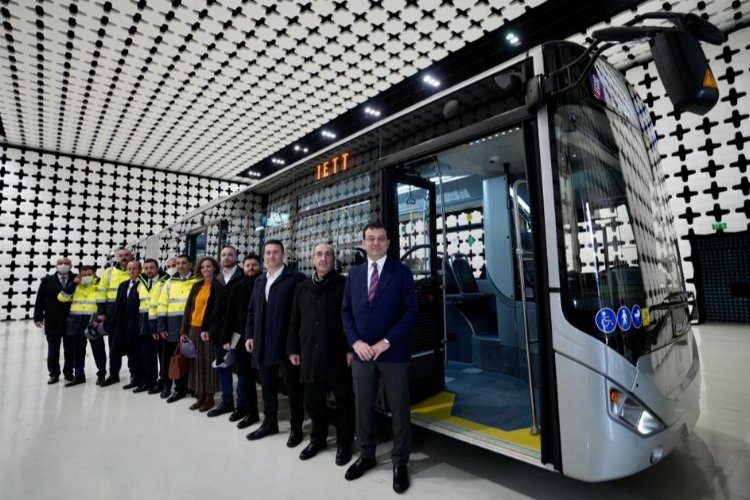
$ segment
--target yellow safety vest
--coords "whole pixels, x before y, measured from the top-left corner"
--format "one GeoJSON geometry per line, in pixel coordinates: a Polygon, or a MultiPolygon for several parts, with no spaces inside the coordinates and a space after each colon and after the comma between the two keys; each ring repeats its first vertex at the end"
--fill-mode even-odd
{"type": "Polygon", "coordinates": [[[79,283],[72,295],[65,294],[64,290],[59,293],[57,298],[61,302],[71,302],[70,315],[91,315],[97,313],[97,304],[99,296],[98,287],[98,280],[95,278],[91,285],[86,285],[79,283]]]}
{"type": "Polygon", "coordinates": [[[138,290],[139,296],[139,313],[144,314],[149,314],[151,305],[152,302],[157,301],[159,296],[156,293],[159,281],[157,277],[152,284],[151,290],[147,290],[148,278],[143,275],[139,277],[142,286],[139,286],[138,290]]]}
{"type": "Polygon", "coordinates": [[[104,270],[101,276],[97,290],[99,295],[97,299],[98,304],[114,304],[117,296],[117,292],[120,284],[130,279],[126,272],[113,265],[104,270]]]}
{"type": "Polygon", "coordinates": [[[177,275],[166,281],[162,286],[160,292],[159,303],[157,311],[157,317],[162,317],[179,316],[183,315],[189,293],[192,287],[199,279],[193,276],[185,280],[180,279],[177,275]]]}
{"type": "Polygon", "coordinates": [[[148,316],[150,321],[154,321],[157,319],[159,302],[162,288],[167,281],[169,280],[169,276],[163,276],[154,285],[152,289],[151,298],[149,305],[148,316]]]}

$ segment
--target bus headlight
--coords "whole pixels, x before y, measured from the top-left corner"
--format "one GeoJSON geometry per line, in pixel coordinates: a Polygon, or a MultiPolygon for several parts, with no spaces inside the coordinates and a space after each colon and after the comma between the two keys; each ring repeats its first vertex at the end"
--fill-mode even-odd
{"type": "Polygon", "coordinates": [[[665,425],[656,417],[651,413],[636,399],[630,394],[619,388],[610,385],[608,407],[610,416],[621,421],[640,434],[644,436],[651,435],[664,429],[665,425]]]}

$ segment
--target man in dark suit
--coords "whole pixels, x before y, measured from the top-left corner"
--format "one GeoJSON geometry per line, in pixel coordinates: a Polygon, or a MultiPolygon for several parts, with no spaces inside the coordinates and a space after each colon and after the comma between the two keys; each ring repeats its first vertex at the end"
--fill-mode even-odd
{"type": "Polygon", "coordinates": [[[58,301],[58,295],[68,283],[77,276],[70,272],[71,266],[71,259],[67,257],[61,257],[56,260],[56,272],[42,279],[36,298],[33,319],[37,328],[43,328],[48,345],[47,356],[47,366],[49,374],[48,384],[58,383],[61,372],[59,360],[61,342],[63,346],[64,362],[62,372],[66,381],[73,381],[73,346],[72,337],[66,335],[66,326],[71,304],[58,301]]]}
{"type": "MultiPolygon", "coordinates": [[[[228,352],[231,348],[232,337],[236,334],[243,336],[246,330],[247,312],[255,280],[261,273],[260,258],[254,254],[249,254],[243,261],[243,278],[233,286],[229,294],[223,335],[221,340],[223,347],[228,352]]],[[[244,342],[239,342],[234,349],[236,356],[234,367],[238,379],[237,384],[237,402],[235,410],[229,417],[230,422],[237,422],[238,429],[244,429],[259,421],[255,370],[252,366],[252,355],[245,350],[244,342]]]]}
{"type": "Polygon", "coordinates": [[[278,382],[280,373],[286,386],[289,403],[291,431],[287,443],[288,448],[295,447],[303,441],[302,425],[304,420],[303,397],[303,388],[299,381],[299,368],[292,365],[286,354],[288,327],[294,292],[296,285],[305,280],[305,275],[291,269],[284,265],[284,248],[281,241],[270,239],[264,243],[264,262],[267,267],[267,272],[256,279],[253,289],[249,306],[245,335],[245,347],[248,352],[253,353],[252,366],[258,370],[264,404],[264,420],[259,428],[247,435],[248,440],[256,440],[278,432],[278,382]]]}
{"type": "MultiPolygon", "coordinates": [[[[243,279],[243,274],[242,270],[238,265],[238,261],[237,250],[231,246],[226,246],[221,250],[220,257],[221,272],[217,275],[216,279],[223,285],[227,296],[231,293],[231,289],[243,279]]],[[[233,388],[232,367],[226,368],[217,368],[219,383],[222,395],[220,404],[215,408],[207,412],[207,417],[213,417],[232,412],[235,410],[233,394],[233,388]]],[[[226,352],[223,346],[222,336],[213,340],[215,357],[222,360],[226,352]]]]}
{"type": "Polygon", "coordinates": [[[122,364],[122,356],[127,354],[131,378],[129,383],[123,386],[123,390],[138,388],[143,378],[143,372],[139,349],[138,339],[141,332],[141,321],[139,287],[147,288],[142,282],[141,272],[142,268],[140,261],[132,260],[127,263],[126,271],[129,278],[119,285],[112,313],[113,337],[110,342],[110,376],[102,383],[103,387],[119,382],[119,374],[122,364]]]}
{"type": "Polygon", "coordinates": [[[298,456],[302,460],[310,459],[327,446],[328,427],[327,392],[332,389],[336,402],[336,437],[337,451],[335,461],[337,465],[345,465],[351,458],[351,448],[354,436],[354,410],[351,373],[352,355],[343,327],[340,313],[346,279],[336,271],[333,247],[326,242],[315,246],[313,252],[314,275],[298,285],[295,292],[287,343],[287,353],[292,364],[301,368],[300,382],[304,383],[304,404],[312,422],[311,441],[298,456]]]}
{"type": "Polygon", "coordinates": [[[407,467],[410,447],[409,366],[410,355],[408,333],[415,320],[417,312],[415,287],[411,271],[398,261],[386,256],[390,242],[384,226],[378,223],[370,223],[363,229],[363,244],[369,260],[351,269],[347,280],[342,307],[343,326],[354,353],[353,376],[356,407],[357,438],[360,446],[360,457],[346,472],[345,478],[350,481],[361,477],[366,471],[375,467],[374,405],[379,379],[383,380],[387,401],[392,414],[393,442],[392,458],[393,468],[393,490],[402,494],[410,485],[407,467]]]}

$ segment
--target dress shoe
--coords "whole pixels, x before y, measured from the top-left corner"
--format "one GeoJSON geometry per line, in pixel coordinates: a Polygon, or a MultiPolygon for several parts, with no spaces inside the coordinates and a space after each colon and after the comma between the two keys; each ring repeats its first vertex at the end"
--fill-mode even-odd
{"type": "Polygon", "coordinates": [[[148,392],[153,386],[149,384],[145,383],[143,383],[139,385],[133,390],[133,393],[137,393],[148,392]]]}
{"type": "Polygon", "coordinates": [[[127,390],[136,388],[140,385],[140,381],[139,381],[132,379],[131,380],[131,381],[123,386],[123,389],[127,390]]]}
{"type": "Polygon", "coordinates": [[[50,376],[50,377],[47,383],[48,385],[52,385],[58,383],[59,381],[59,376],[50,376]]]}
{"type": "Polygon", "coordinates": [[[162,384],[158,383],[155,383],[148,391],[148,395],[158,394],[164,391],[163,390],[162,384]]]}
{"type": "Polygon", "coordinates": [[[167,397],[166,402],[169,403],[173,403],[177,401],[186,397],[185,393],[181,391],[174,391],[171,395],[167,397]]]}
{"type": "Polygon", "coordinates": [[[326,448],[326,443],[320,443],[312,441],[300,452],[299,457],[300,460],[307,460],[317,455],[319,451],[320,451],[326,448]]]}
{"type": "Polygon", "coordinates": [[[405,465],[398,466],[394,466],[393,471],[393,490],[397,493],[403,493],[408,489],[410,485],[410,481],[408,471],[408,467],[405,465]]]}
{"type": "Polygon", "coordinates": [[[336,465],[341,466],[346,465],[350,461],[352,456],[351,447],[341,446],[337,449],[335,460],[336,465]]]}
{"type": "Polygon", "coordinates": [[[245,410],[240,408],[236,408],[231,414],[229,418],[230,423],[231,422],[236,422],[242,419],[246,414],[245,410]]]}
{"type": "Polygon", "coordinates": [[[303,433],[301,429],[294,429],[291,430],[287,441],[286,446],[290,448],[293,448],[299,445],[303,440],[303,433]]]}
{"type": "Polygon", "coordinates": [[[189,408],[191,410],[199,410],[205,402],[205,398],[200,398],[194,402],[189,408]]]}
{"type": "Polygon", "coordinates": [[[64,374],[64,380],[68,382],[72,381],[76,378],[71,374],[64,374]]]}
{"type": "Polygon", "coordinates": [[[354,480],[359,478],[367,471],[375,467],[376,465],[375,457],[367,458],[360,456],[347,470],[345,474],[345,479],[349,481],[354,480]]]}
{"type": "Polygon", "coordinates": [[[103,375],[99,375],[97,376],[96,385],[100,386],[104,383],[105,379],[105,376],[103,375]]]}
{"type": "Polygon", "coordinates": [[[251,441],[261,439],[267,436],[277,434],[279,431],[277,425],[266,425],[264,422],[259,428],[252,432],[247,435],[246,438],[251,441]]]}
{"type": "Polygon", "coordinates": [[[65,384],[65,387],[70,387],[85,383],[87,379],[80,377],[78,378],[74,378],[73,380],[69,381],[65,384]]]}
{"type": "Polygon", "coordinates": [[[211,396],[207,398],[206,398],[203,403],[199,409],[200,412],[204,413],[208,411],[215,406],[215,402],[214,398],[215,397],[211,396]]]}
{"type": "Polygon", "coordinates": [[[120,380],[119,376],[111,376],[107,378],[100,384],[103,387],[109,386],[120,382],[120,380]]]}
{"type": "Polygon", "coordinates": [[[255,415],[245,415],[237,424],[237,429],[244,429],[250,426],[259,421],[259,417],[256,413],[255,415]]]}
{"type": "Polygon", "coordinates": [[[229,405],[221,403],[217,407],[210,410],[207,414],[208,417],[214,417],[229,413],[234,411],[234,405],[229,405]]]}
{"type": "Polygon", "coordinates": [[[170,390],[166,390],[166,389],[161,392],[160,397],[162,399],[167,399],[169,398],[171,394],[170,390]]]}

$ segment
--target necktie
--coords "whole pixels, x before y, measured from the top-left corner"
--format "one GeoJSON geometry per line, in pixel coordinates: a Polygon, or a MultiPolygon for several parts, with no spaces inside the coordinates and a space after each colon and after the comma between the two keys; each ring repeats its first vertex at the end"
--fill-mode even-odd
{"type": "Polygon", "coordinates": [[[63,288],[66,286],[67,282],[67,276],[61,276],[60,280],[63,288]]]}
{"type": "Polygon", "coordinates": [[[150,278],[148,281],[148,289],[151,290],[152,286],[152,281],[150,278]]]}
{"type": "Polygon", "coordinates": [[[136,281],[131,281],[130,287],[128,291],[128,297],[132,297],[132,295],[137,285],[136,281]]]}
{"type": "Polygon", "coordinates": [[[368,300],[371,304],[374,299],[376,289],[378,284],[379,278],[377,266],[377,263],[373,262],[372,265],[372,270],[368,292],[368,300]]]}

